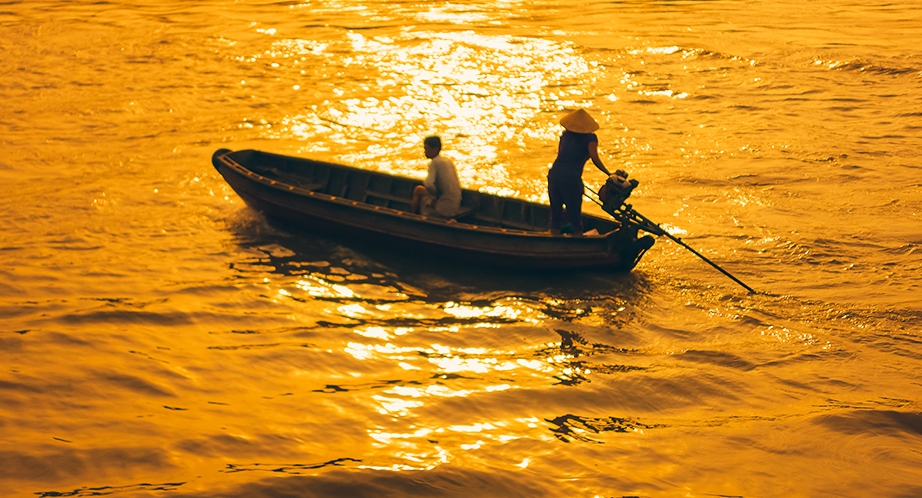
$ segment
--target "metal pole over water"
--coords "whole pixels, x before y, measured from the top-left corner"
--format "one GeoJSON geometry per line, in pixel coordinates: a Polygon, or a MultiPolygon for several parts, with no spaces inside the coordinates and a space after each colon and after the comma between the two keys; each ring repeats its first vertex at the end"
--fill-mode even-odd
{"type": "MultiPolygon", "coordinates": [[[[709,259],[692,248],[679,238],[674,236],[652,221],[641,214],[634,210],[630,204],[623,204],[619,209],[621,214],[617,216],[612,212],[608,211],[602,203],[590,196],[586,195],[586,197],[593,201],[614,217],[623,217],[627,218],[642,229],[655,235],[663,235],[677,243],[688,250],[713,267],[743,287],[752,294],[757,293],[753,289],[709,259]]],[[[598,196],[598,193],[587,186],[588,190],[598,196]]]]}

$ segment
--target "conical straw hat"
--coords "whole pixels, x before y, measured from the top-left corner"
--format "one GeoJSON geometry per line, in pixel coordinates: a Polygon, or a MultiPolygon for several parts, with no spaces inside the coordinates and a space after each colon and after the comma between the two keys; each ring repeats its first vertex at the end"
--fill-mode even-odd
{"type": "Polygon", "coordinates": [[[567,130],[572,132],[586,134],[591,133],[599,129],[599,125],[585,109],[579,109],[562,118],[559,123],[567,130]]]}

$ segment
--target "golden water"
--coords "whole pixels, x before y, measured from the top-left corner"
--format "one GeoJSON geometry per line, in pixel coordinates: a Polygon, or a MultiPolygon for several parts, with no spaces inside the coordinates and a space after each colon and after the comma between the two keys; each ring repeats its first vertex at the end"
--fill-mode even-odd
{"type": "MultiPolygon", "coordinates": [[[[913,2],[584,2],[184,1],[12,2],[0,6],[0,209],[0,496],[913,496],[922,495],[922,339],[921,335],[922,151],[922,13],[913,2]],[[440,134],[467,187],[544,202],[545,174],[556,149],[560,115],[580,106],[597,116],[603,161],[641,180],[633,205],[760,292],[754,296],[662,236],[632,274],[508,274],[417,259],[270,223],[245,206],[209,164],[213,150],[255,148],[420,177],[426,172],[421,139],[440,134]]],[[[595,188],[603,178],[587,167],[586,182],[595,188]]]]}

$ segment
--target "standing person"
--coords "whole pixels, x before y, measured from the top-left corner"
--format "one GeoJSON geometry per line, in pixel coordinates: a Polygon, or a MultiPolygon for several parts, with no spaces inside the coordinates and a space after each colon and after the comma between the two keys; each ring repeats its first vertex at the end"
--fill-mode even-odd
{"type": "Polygon", "coordinates": [[[558,155],[547,175],[550,204],[550,230],[553,235],[560,235],[564,206],[573,231],[573,236],[582,236],[581,206],[584,189],[581,177],[586,160],[590,159],[597,168],[610,177],[610,174],[598,156],[598,138],[593,132],[599,129],[599,125],[586,110],[580,109],[565,116],[559,122],[565,129],[559,140],[558,155]]]}
{"type": "Polygon", "coordinates": [[[451,160],[440,155],[442,144],[439,136],[429,136],[424,139],[424,148],[425,156],[431,160],[428,166],[428,174],[422,185],[415,187],[412,198],[411,211],[425,215],[446,218],[452,218],[460,212],[461,194],[461,189],[455,166],[451,160]]]}

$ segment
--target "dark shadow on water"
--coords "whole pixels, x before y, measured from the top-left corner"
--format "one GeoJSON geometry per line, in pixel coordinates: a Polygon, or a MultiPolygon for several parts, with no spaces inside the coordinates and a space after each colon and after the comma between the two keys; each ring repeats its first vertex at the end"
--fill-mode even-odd
{"type": "Polygon", "coordinates": [[[361,463],[362,460],[346,457],[325,462],[313,464],[303,464],[299,463],[291,464],[267,464],[263,463],[243,464],[228,464],[224,472],[227,473],[250,472],[255,471],[270,472],[278,474],[301,475],[308,474],[310,471],[327,467],[342,467],[348,465],[361,463]]]}
{"type": "Polygon", "coordinates": [[[605,417],[604,418],[579,416],[567,413],[552,420],[546,419],[551,425],[551,431],[556,438],[565,443],[575,441],[598,444],[602,442],[589,436],[589,434],[599,434],[604,432],[625,433],[664,427],[660,424],[648,425],[629,418],[605,417]]]}
{"type": "MultiPolygon", "coordinates": [[[[290,276],[312,272],[334,275],[346,285],[355,281],[395,286],[413,297],[435,302],[453,301],[478,302],[519,295],[532,298],[577,299],[616,298],[635,303],[649,294],[651,284],[640,273],[597,270],[561,271],[506,269],[441,259],[439,254],[402,251],[376,245],[374,241],[336,238],[315,232],[308,232],[269,220],[252,210],[246,209],[226,222],[241,249],[258,251],[266,255],[260,261],[259,270],[290,276]]],[[[251,263],[243,261],[238,264],[238,271],[251,263]]]]}
{"type": "Polygon", "coordinates": [[[264,497],[268,498],[297,497],[444,497],[491,496],[519,497],[548,496],[554,494],[560,485],[551,477],[530,475],[524,479],[520,473],[507,470],[497,469],[488,472],[444,466],[428,470],[405,470],[398,472],[385,469],[337,469],[317,475],[285,476],[238,484],[229,484],[226,488],[200,492],[176,493],[172,495],[178,498],[264,497]]]}
{"type": "Polygon", "coordinates": [[[186,482],[174,482],[157,484],[146,483],[131,485],[122,485],[112,486],[108,485],[96,486],[87,486],[68,491],[39,491],[32,493],[39,498],[68,497],[80,498],[93,496],[116,495],[124,494],[129,496],[142,493],[149,495],[152,493],[169,492],[177,492],[186,482]]]}

